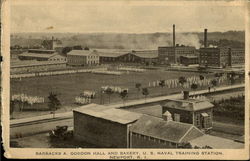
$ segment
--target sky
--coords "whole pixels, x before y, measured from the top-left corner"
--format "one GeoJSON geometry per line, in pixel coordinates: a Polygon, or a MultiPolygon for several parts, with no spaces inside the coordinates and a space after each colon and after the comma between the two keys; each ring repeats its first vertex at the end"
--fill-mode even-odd
{"type": "Polygon", "coordinates": [[[217,31],[240,30],[244,30],[245,25],[244,23],[245,11],[243,5],[233,5],[230,3],[217,4],[199,3],[189,2],[191,3],[169,3],[165,1],[145,3],[126,3],[123,1],[116,2],[112,1],[104,4],[104,1],[96,1],[94,4],[87,1],[69,1],[59,0],[47,2],[46,0],[40,1],[33,0],[33,3],[25,3],[25,0],[15,0],[11,2],[10,10],[11,33],[20,32],[74,32],[83,33],[104,32],[127,33],[143,33],[166,32],[171,32],[173,23],[176,25],[176,32],[203,32],[204,28],[208,28],[209,32],[217,31]]]}

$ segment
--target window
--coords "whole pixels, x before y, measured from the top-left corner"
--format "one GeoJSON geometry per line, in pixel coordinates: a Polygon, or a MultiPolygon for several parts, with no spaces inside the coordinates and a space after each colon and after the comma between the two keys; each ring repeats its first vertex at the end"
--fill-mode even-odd
{"type": "Polygon", "coordinates": [[[195,119],[195,124],[196,126],[200,126],[200,115],[198,114],[196,114],[195,119]]]}
{"type": "Polygon", "coordinates": [[[201,112],[202,120],[202,126],[203,128],[207,128],[211,127],[211,123],[210,116],[209,117],[208,113],[204,113],[206,112],[202,113],[201,112]]]}
{"type": "Polygon", "coordinates": [[[174,121],[180,122],[180,114],[175,113],[174,116],[174,121]]]}

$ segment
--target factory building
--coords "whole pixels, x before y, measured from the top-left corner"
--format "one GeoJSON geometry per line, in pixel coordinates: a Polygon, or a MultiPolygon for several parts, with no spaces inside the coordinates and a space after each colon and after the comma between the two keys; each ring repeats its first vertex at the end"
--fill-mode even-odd
{"type": "Polygon", "coordinates": [[[42,45],[45,49],[50,50],[57,50],[62,48],[63,46],[62,47],[62,42],[60,40],[56,39],[54,39],[53,35],[51,40],[44,40],[42,43],[42,45]]]}
{"type": "Polygon", "coordinates": [[[154,64],[158,62],[158,51],[156,50],[133,50],[132,52],[119,56],[118,59],[119,62],[128,63],[133,63],[150,64],[154,64]]]}
{"type": "Polygon", "coordinates": [[[174,64],[180,64],[182,63],[180,59],[181,56],[185,56],[188,60],[190,55],[191,57],[192,55],[192,59],[196,59],[195,61],[191,60],[190,59],[190,63],[193,62],[197,62],[198,60],[198,55],[197,55],[195,47],[191,46],[187,46],[181,45],[175,43],[175,25],[173,25],[173,46],[168,46],[158,47],[159,57],[159,63],[162,64],[169,64],[167,65],[174,64]]]}
{"type": "Polygon", "coordinates": [[[87,66],[98,65],[99,63],[99,56],[96,50],[73,50],[68,53],[67,54],[67,63],[68,65],[77,66],[87,66]]]}
{"type": "Polygon", "coordinates": [[[18,55],[18,58],[21,60],[29,60],[46,61],[51,61],[66,62],[66,57],[65,57],[62,55],[61,55],[54,50],[50,50],[36,49],[29,49],[28,51],[18,55]]]}
{"type": "Polygon", "coordinates": [[[221,48],[215,47],[217,48],[200,48],[199,53],[200,51],[200,58],[199,63],[201,67],[205,67],[220,68],[224,68],[230,65],[229,60],[229,52],[228,48],[224,47],[225,48],[221,48]]]}
{"type": "Polygon", "coordinates": [[[187,92],[183,95],[185,95],[184,99],[169,100],[162,108],[162,114],[168,112],[171,114],[171,118],[175,121],[180,122],[191,124],[195,126],[200,129],[205,130],[205,131],[212,128],[213,114],[213,109],[214,105],[207,101],[203,100],[196,99],[192,99],[188,98],[187,93],[187,92]]]}
{"type": "Polygon", "coordinates": [[[182,64],[186,66],[193,65],[198,65],[199,63],[199,61],[198,56],[180,56],[180,64],[182,64]]]}
{"type": "Polygon", "coordinates": [[[130,125],[140,118],[141,114],[136,113],[127,111],[120,109],[111,108],[110,106],[94,105],[90,107],[82,107],[74,110],[73,114],[74,122],[74,138],[80,142],[87,142],[98,146],[99,147],[125,148],[129,148],[130,146],[129,129],[130,125]]]}
{"type": "Polygon", "coordinates": [[[155,117],[147,115],[144,115],[130,127],[131,148],[170,148],[172,149],[177,148],[183,144],[200,137],[204,135],[204,133],[200,130],[191,124],[184,123],[180,122],[170,121],[155,117]]]}
{"type": "Polygon", "coordinates": [[[26,60],[22,61],[11,61],[10,68],[10,73],[13,74],[21,73],[38,72],[47,71],[61,69],[66,68],[66,61],[62,62],[54,61],[35,61],[29,60],[25,61],[26,60]]]}
{"type": "Polygon", "coordinates": [[[243,48],[229,48],[229,66],[234,67],[243,67],[245,64],[245,49],[243,48]]]}
{"type": "Polygon", "coordinates": [[[201,67],[223,68],[230,67],[240,67],[244,66],[245,60],[245,52],[244,48],[239,48],[219,47],[207,47],[207,29],[205,29],[204,32],[204,48],[200,48],[199,52],[200,54],[199,63],[201,67]]]}
{"type": "Polygon", "coordinates": [[[109,49],[96,49],[98,53],[100,61],[100,64],[111,63],[119,62],[118,61],[118,57],[119,57],[126,54],[130,53],[131,52],[127,50],[123,50],[109,49]]]}

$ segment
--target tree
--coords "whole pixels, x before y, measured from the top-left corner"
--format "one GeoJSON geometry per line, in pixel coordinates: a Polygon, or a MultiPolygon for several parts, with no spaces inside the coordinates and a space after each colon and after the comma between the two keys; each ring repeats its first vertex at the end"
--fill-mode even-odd
{"type": "Polygon", "coordinates": [[[179,82],[183,88],[184,83],[188,82],[187,81],[185,77],[181,76],[180,78],[179,76],[179,82]]]}
{"type": "Polygon", "coordinates": [[[139,98],[139,93],[141,89],[141,83],[136,83],[135,86],[137,89],[137,98],[139,98]]]}
{"type": "Polygon", "coordinates": [[[121,99],[122,97],[123,103],[125,106],[125,100],[128,96],[128,91],[127,90],[123,90],[120,94],[121,99]]]}
{"type": "Polygon", "coordinates": [[[213,79],[211,82],[211,83],[213,86],[215,92],[215,86],[217,86],[217,80],[213,79]]]}
{"type": "Polygon", "coordinates": [[[198,85],[194,83],[191,85],[191,89],[195,91],[198,87],[198,85]]]}
{"type": "Polygon", "coordinates": [[[62,54],[66,55],[66,54],[72,50],[72,47],[64,47],[62,50],[62,54]]]}
{"type": "Polygon", "coordinates": [[[73,50],[82,50],[82,47],[79,45],[75,45],[77,46],[73,46],[73,50]]]}
{"type": "Polygon", "coordinates": [[[53,112],[53,119],[55,116],[55,111],[60,108],[61,104],[61,103],[57,97],[57,94],[52,92],[50,92],[48,98],[49,100],[48,105],[49,109],[53,111],[52,114],[53,112]]]}
{"type": "Polygon", "coordinates": [[[109,97],[109,105],[110,103],[110,99],[111,95],[115,92],[109,87],[105,90],[105,92],[109,97]]]}
{"type": "Polygon", "coordinates": [[[200,80],[204,80],[204,76],[202,75],[198,76],[200,77],[200,80]]]}
{"type": "Polygon", "coordinates": [[[84,50],[90,50],[89,47],[84,47],[84,50]]]}
{"type": "Polygon", "coordinates": [[[142,93],[145,97],[145,101],[146,103],[146,99],[149,94],[148,88],[143,88],[142,91],[142,93]]]}
{"type": "Polygon", "coordinates": [[[160,86],[162,87],[162,92],[161,92],[163,95],[163,88],[166,84],[165,85],[165,80],[160,80],[159,85],[160,86]]]}

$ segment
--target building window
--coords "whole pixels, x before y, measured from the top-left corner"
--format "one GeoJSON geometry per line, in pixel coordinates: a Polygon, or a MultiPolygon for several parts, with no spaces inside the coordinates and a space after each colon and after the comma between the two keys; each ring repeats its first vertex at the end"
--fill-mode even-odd
{"type": "Polygon", "coordinates": [[[200,116],[201,115],[197,114],[195,119],[197,127],[198,126],[200,126],[200,116]]]}
{"type": "Polygon", "coordinates": [[[180,122],[180,114],[175,113],[174,116],[174,121],[180,122]]]}

